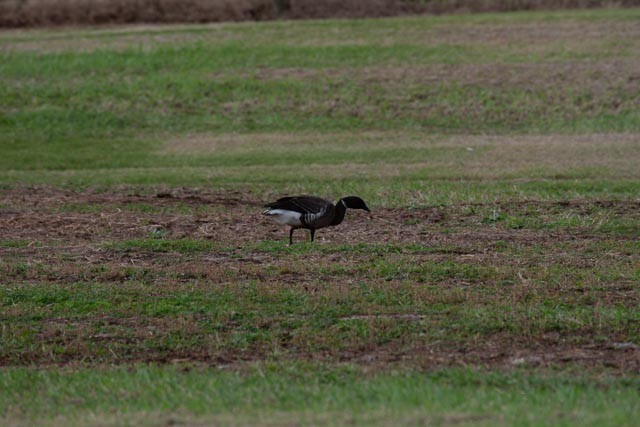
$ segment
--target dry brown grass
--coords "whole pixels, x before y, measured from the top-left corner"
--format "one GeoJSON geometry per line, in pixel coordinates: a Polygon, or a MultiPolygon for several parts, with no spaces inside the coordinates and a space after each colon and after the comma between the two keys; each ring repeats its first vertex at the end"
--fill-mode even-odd
{"type": "MultiPolygon", "coordinates": [[[[388,162],[372,168],[369,163],[308,164],[305,168],[307,173],[319,176],[375,176],[394,177],[422,170],[429,170],[432,176],[467,176],[479,179],[514,178],[526,176],[545,176],[551,174],[578,174],[597,169],[600,177],[623,179],[637,179],[640,172],[637,166],[640,155],[639,135],[631,133],[576,135],[561,135],[495,136],[491,135],[427,136],[418,133],[390,131],[386,132],[364,132],[354,137],[353,133],[332,133],[296,135],[278,133],[254,134],[250,135],[228,134],[217,135],[201,134],[168,140],[164,151],[169,154],[191,154],[198,155],[218,153],[249,153],[266,146],[270,152],[294,153],[312,146],[342,154],[390,149],[416,149],[414,158],[404,160],[400,163],[388,162]]],[[[261,174],[265,169],[276,170],[282,176],[301,173],[287,165],[253,166],[244,165],[239,167],[224,166],[218,169],[218,174],[233,175],[251,170],[261,174]]]]}
{"type": "Polygon", "coordinates": [[[373,17],[420,13],[483,12],[541,9],[584,8],[608,6],[639,6],[640,1],[636,0],[455,0],[416,2],[397,0],[173,0],[0,0],[0,27],[113,24],[141,22],[157,23],[180,22],[212,22],[274,19],[280,17],[295,19],[347,17],[373,17]]]}
{"type": "MultiPolygon", "coordinates": [[[[295,79],[303,81],[311,81],[323,79],[336,82],[340,81],[351,80],[364,86],[381,85],[391,88],[412,85],[416,86],[443,83],[451,83],[465,85],[478,85],[491,88],[506,88],[511,87],[552,90],[560,85],[590,92],[595,98],[599,95],[606,96],[608,90],[618,89],[622,92],[629,93],[636,91],[640,80],[640,61],[634,58],[603,61],[574,61],[563,63],[537,63],[515,64],[496,63],[482,64],[436,64],[405,67],[358,67],[332,68],[315,70],[295,68],[258,69],[246,75],[265,80],[276,80],[295,79]]],[[[604,100],[594,99],[594,104],[604,100]]]]}

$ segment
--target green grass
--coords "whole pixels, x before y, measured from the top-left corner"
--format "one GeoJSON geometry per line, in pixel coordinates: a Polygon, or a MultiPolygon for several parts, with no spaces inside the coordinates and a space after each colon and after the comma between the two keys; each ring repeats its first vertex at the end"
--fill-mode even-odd
{"type": "MultiPolygon", "coordinates": [[[[473,184],[486,176],[465,176],[464,146],[431,149],[434,134],[579,134],[639,131],[640,121],[633,83],[634,59],[639,48],[627,23],[638,9],[448,17],[414,17],[383,20],[296,22],[277,22],[253,25],[171,26],[146,31],[108,30],[58,32],[6,33],[0,36],[0,132],[3,151],[0,161],[0,182],[7,184],[18,182],[81,186],[127,184],[213,185],[246,189],[255,182],[256,191],[287,184],[279,169],[290,166],[381,162],[398,165],[429,159],[419,172],[401,173],[396,185],[409,193],[426,186],[430,180],[451,180],[451,175],[473,184]],[[253,144],[248,151],[230,144],[214,152],[166,152],[166,145],[194,134],[211,140],[241,133],[250,141],[253,134],[271,135],[275,141],[284,133],[302,134],[302,142],[293,153],[290,146],[253,144]],[[536,42],[537,25],[547,25],[549,32],[577,22],[585,27],[585,36],[578,39],[559,30],[558,36],[536,42]],[[504,31],[503,39],[478,37],[478,32],[504,31]],[[449,172],[451,164],[437,164],[442,159],[462,158],[462,163],[449,172]],[[387,142],[380,147],[379,138],[366,133],[374,130],[385,132],[387,142]],[[610,61],[618,61],[614,77],[604,69],[610,61]],[[613,24],[614,30],[601,34],[602,22],[613,24]],[[356,139],[362,146],[351,152],[346,145],[356,139]],[[335,131],[335,144],[319,135],[335,131]],[[422,146],[402,147],[407,140],[422,142],[422,146]],[[525,25],[520,31],[511,31],[507,25],[525,25]],[[485,66],[498,68],[478,72],[485,66]]],[[[352,181],[347,167],[327,180],[316,170],[307,170],[300,191],[319,191],[341,179],[352,181]]],[[[557,181],[599,175],[592,168],[574,169],[565,177],[553,176],[554,170],[516,171],[509,178],[520,181],[539,175],[557,181]]],[[[370,177],[356,178],[352,185],[363,192],[370,177]]],[[[601,180],[593,186],[608,186],[601,180]]]]}
{"type": "MultiPolygon", "coordinates": [[[[133,239],[121,241],[108,246],[117,249],[124,250],[139,249],[154,252],[175,252],[182,253],[205,252],[209,252],[215,249],[217,245],[213,242],[209,241],[189,239],[167,240],[152,237],[147,239],[133,239]]],[[[164,233],[160,230],[152,234],[160,236],[164,233]]]]}
{"type": "Polygon", "coordinates": [[[397,355],[405,354],[409,364],[424,347],[451,350],[479,339],[500,341],[504,333],[515,342],[535,342],[550,334],[579,346],[607,346],[614,342],[640,343],[640,318],[633,301],[637,301],[640,267],[637,261],[638,247],[631,239],[610,246],[617,237],[603,238],[598,246],[582,249],[582,241],[528,246],[512,243],[447,246],[357,244],[353,245],[303,244],[286,247],[280,241],[235,248],[222,248],[207,241],[147,239],[121,241],[115,247],[114,259],[121,259],[121,253],[134,260],[154,252],[153,262],[127,266],[112,262],[96,266],[79,263],[26,263],[8,259],[0,264],[7,285],[0,290],[0,306],[10,311],[3,331],[0,358],[13,365],[34,361],[59,363],[79,359],[91,363],[190,358],[197,354],[209,358],[306,358],[312,355],[336,362],[345,354],[390,347],[397,355]],[[494,257],[479,261],[475,259],[495,246],[494,257]]]}
{"type": "Polygon", "coordinates": [[[13,248],[28,247],[31,242],[27,240],[21,239],[17,240],[0,240],[0,248],[13,248]]]}
{"type": "Polygon", "coordinates": [[[348,366],[334,367],[298,364],[288,366],[265,364],[251,366],[242,373],[199,367],[186,370],[171,367],[139,366],[101,370],[62,370],[4,369],[0,381],[0,412],[8,423],[50,425],[84,425],[98,422],[102,425],[158,425],[168,423],[244,425],[249,424],[267,425],[295,423],[319,425],[385,425],[389,423],[446,425],[453,423],[460,425],[600,425],[613,423],[621,426],[634,425],[639,414],[637,381],[605,376],[595,380],[584,375],[554,375],[519,373],[496,373],[457,369],[427,374],[401,371],[363,376],[359,369],[348,366]]]}

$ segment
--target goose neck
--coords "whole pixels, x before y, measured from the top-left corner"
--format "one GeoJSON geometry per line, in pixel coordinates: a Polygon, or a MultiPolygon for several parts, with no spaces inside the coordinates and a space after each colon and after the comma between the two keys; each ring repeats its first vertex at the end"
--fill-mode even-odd
{"type": "Polygon", "coordinates": [[[335,207],[335,214],[332,222],[331,225],[336,225],[340,224],[343,220],[345,216],[346,210],[346,205],[343,199],[340,199],[337,203],[335,207]]]}

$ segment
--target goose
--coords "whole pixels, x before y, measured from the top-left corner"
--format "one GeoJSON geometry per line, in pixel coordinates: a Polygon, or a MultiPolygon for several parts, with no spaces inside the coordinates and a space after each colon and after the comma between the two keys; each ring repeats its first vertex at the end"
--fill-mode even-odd
{"type": "Polygon", "coordinates": [[[293,231],[299,228],[310,229],[311,242],[313,242],[316,229],[338,225],[343,221],[345,214],[347,208],[360,209],[370,212],[366,204],[360,197],[354,196],[342,197],[335,205],[329,201],[319,197],[307,195],[287,197],[281,198],[274,202],[265,205],[266,209],[263,214],[281,224],[290,226],[289,241],[289,245],[293,244],[293,231]]]}

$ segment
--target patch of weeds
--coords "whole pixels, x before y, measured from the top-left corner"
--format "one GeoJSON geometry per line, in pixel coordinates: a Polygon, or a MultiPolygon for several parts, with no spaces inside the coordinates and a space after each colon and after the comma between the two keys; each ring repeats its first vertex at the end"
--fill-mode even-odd
{"type": "Polygon", "coordinates": [[[420,267],[420,279],[435,282],[450,279],[458,279],[474,281],[495,276],[496,272],[495,268],[473,264],[462,263],[451,260],[441,262],[437,262],[431,261],[426,263],[422,263],[420,267]]]}
{"type": "Polygon", "coordinates": [[[458,253],[465,251],[461,248],[453,245],[433,246],[427,246],[420,243],[398,244],[371,244],[367,243],[345,244],[326,244],[306,242],[307,243],[296,243],[290,246],[285,241],[262,241],[252,245],[248,246],[244,249],[265,252],[279,252],[293,254],[302,254],[312,252],[316,252],[326,254],[343,252],[345,253],[378,255],[395,254],[417,254],[440,253],[458,253]]]}
{"type": "Polygon", "coordinates": [[[295,242],[293,245],[289,245],[287,241],[264,240],[244,247],[247,250],[254,250],[259,252],[274,253],[299,254],[303,254],[316,251],[321,250],[322,246],[317,243],[307,242],[295,242]]]}
{"type": "Polygon", "coordinates": [[[147,237],[147,238],[152,239],[162,239],[169,233],[166,229],[158,227],[159,228],[154,228],[150,231],[148,232],[147,237]]]}
{"type": "Polygon", "coordinates": [[[513,216],[508,216],[504,218],[504,223],[506,227],[513,229],[521,229],[526,227],[527,223],[527,222],[524,218],[513,216]]]}
{"type": "Polygon", "coordinates": [[[509,244],[503,240],[498,240],[493,243],[493,249],[498,252],[501,252],[505,250],[509,247],[509,244]]]}
{"type": "Polygon", "coordinates": [[[153,238],[151,239],[131,239],[112,243],[108,246],[113,249],[129,251],[134,250],[140,250],[154,252],[170,252],[187,253],[208,252],[220,249],[219,245],[214,242],[206,240],[184,239],[172,239],[174,240],[153,238]]]}
{"type": "Polygon", "coordinates": [[[125,279],[131,281],[137,281],[143,283],[150,283],[155,276],[156,276],[156,272],[152,270],[147,268],[131,267],[126,267],[123,272],[125,279]]]}
{"type": "Polygon", "coordinates": [[[143,213],[159,213],[164,211],[165,208],[145,203],[136,203],[130,202],[132,203],[124,203],[118,207],[127,211],[143,213]]]}
{"type": "Polygon", "coordinates": [[[55,212],[66,213],[91,213],[110,212],[122,210],[122,211],[149,214],[167,214],[171,213],[186,214],[192,213],[195,210],[190,206],[183,203],[178,203],[167,206],[158,206],[151,203],[135,202],[99,202],[95,203],[83,202],[76,202],[74,203],[63,203],[55,208],[55,212]]]}
{"type": "Polygon", "coordinates": [[[35,278],[42,274],[45,269],[44,265],[38,262],[35,262],[15,260],[10,262],[2,262],[1,267],[2,265],[2,271],[7,277],[22,278],[35,278]]]}
{"type": "Polygon", "coordinates": [[[63,203],[57,207],[56,211],[62,213],[99,213],[107,210],[106,206],[102,204],[88,203],[63,203]]]}
{"type": "Polygon", "coordinates": [[[494,208],[487,214],[482,218],[482,223],[485,224],[494,224],[505,219],[505,217],[502,213],[499,208],[494,208]]]}
{"type": "Polygon", "coordinates": [[[43,246],[40,242],[23,239],[18,239],[14,240],[0,240],[0,248],[22,248],[32,246],[43,246]]]}
{"type": "Polygon", "coordinates": [[[436,283],[449,280],[457,280],[476,281],[496,276],[497,272],[495,268],[457,262],[453,260],[437,261],[432,260],[400,259],[387,259],[375,258],[366,263],[362,262],[353,267],[341,265],[322,268],[321,272],[334,274],[362,276],[390,281],[411,281],[417,283],[436,283]]]}
{"type": "Polygon", "coordinates": [[[612,240],[598,241],[590,242],[588,246],[584,249],[585,253],[594,254],[613,253],[627,255],[633,255],[640,254],[640,240],[626,240],[614,239],[612,240]]]}
{"type": "Polygon", "coordinates": [[[621,235],[629,237],[640,237],[640,221],[636,219],[630,218],[615,218],[600,225],[596,227],[596,230],[601,232],[614,234],[621,235]]]}
{"type": "Polygon", "coordinates": [[[165,214],[173,213],[182,214],[191,214],[195,210],[190,206],[180,202],[167,206],[159,206],[148,203],[134,202],[119,204],[117,208],[127,211],[154,214],[158,213],[165,214]]]}

